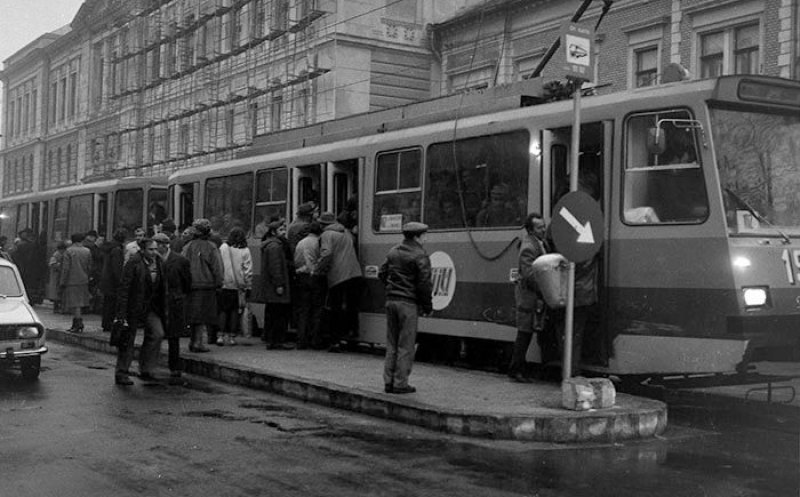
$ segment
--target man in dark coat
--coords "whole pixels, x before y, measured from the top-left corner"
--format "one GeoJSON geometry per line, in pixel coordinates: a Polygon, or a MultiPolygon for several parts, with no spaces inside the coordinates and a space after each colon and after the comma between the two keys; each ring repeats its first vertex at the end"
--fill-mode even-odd
{"type": "Polygon", "coordinates": [[[123,229],[118,229],[113,235],[112,239],[104,244],[101,248],[104,255],[99,287],[103,297],[102,328],[104,332],[110,332],[112,327],[114,318],[116,314],[117,296],[117,292],[122,280],[122,276],[124,260],[124,246],[126,238],[126,231],[123,229]]]}
{"type": "Polygon", "coordinates": [[[179,344],[179,340],[186,326],[185,311],[185,301],[191,290],[191,271],[189,261],[179,253],[172,251],[170,247],[170,238],[164,233],[158,233],[152,238],[156,241],[158,251],[163,261],[163,267],[168,290],[166,313],[167,318],[166,329],[166,336],[168,344],[168,365],[170,372],[170,381],[174,383],[180,382],[181,372],[179,344]]]}
{"type": "Polygon", "coordinates": [[[89,289],[91,296],[90,308],[92,312],[102,312],[102,298],[99,289],[99,285],[102,274],[103,266],[103,252],[97,244],[98,234],[96,230],[91,230],[86,233],[84,240],[83,245],[90,250],[92,262],[92,269],[89,281],[89,289]]]}
{"type": "Polygon", "coordinates": [[[269,223],[262,244],[261,272],[262,294],[266,304],[265,315],[265,331],[267,342],[266,349],[292,349],[291,345],[285,343],[285,336],[289,322],[291,298],[289,264],[287,257],[287,243],[279,231],[283,226],[283,221],[277,220],[269,223]]]}
{"type": "Polygon", "coordinates": [[[63,308],[69,310],[73,316],[72,326],[69,331],[81,333],[84,328],[82,317],[82,308],[90,304],[89,280],[92,269],[91,252],[82,245],[84,238],[84,233],[73,233],[71,237],[72,243],[65,252],[63,257],[59,285],[62,295],[63,308]]]}
{"type": "Polygon", "coordinates": [[[158,255],[156,242],[146,238],[140,244],[140,249],[132,255],[124,267],[122,283],[119,288],[117,299],[117,319],[123,320],[129,330],[119,343],[118,348],[115,381],[118,385],[131,385],[129,369],[133,358],[135,337],[137,328],[144,328],[144,337],[139,356],[140,378],[146,381],[155,380],[152,372],[157,364],[162,340],[164,336],[164,324],[166,312],[167,281],[165,277],[161,259],[158,255]]]}
{"type": "Polygon", "coordinates": [[[403,242],[393,247],[389,252],[379,271],[379,278],[385,284],[387,327],[386,354],[383,377],[385,386],[385,392],[399,394],[412,393],[417,390],[407,382],[413,365],[417,329],[418,315],[428,316],[432,311],[432,274],[430,260],[422,245],[429,226],[422,223],[410,222],[402,227],[404,238],[403,242]]]}
{"type": "MultiPolygon", "coordinates": [[[[533,262],[540,256],[547,252],[544,237],[546,230],[546,225],[541,215],[537,213],[531,213],[526,218],[524,225],[527,235],[523,240],[519,251],[518,264],[519,277],[515,286],[516,314],[517,334],[508,371],[508,374],[512,381],[521,382],[530,382],[526,369],[526,354],[535,331],[540,338],[539,343],[543,343],[542,336],[544,325],[544,301],[534,277],[533,268],[533,262]]],[[[557,357],[545,357],[552,352],[542,347],[542,363],[557,357]]]]}
{"type": "Polygon", "coordinates": [[[40,273],[46,268],[46,264],[40,260],[40,252],[36,243],[33,230],[26,228],[18,233],[19,241],[9,253],[13,261],[17,266],[28,294],[34,302],[34,296],[38,295],[38,285],[40,277],[40,273]]]}

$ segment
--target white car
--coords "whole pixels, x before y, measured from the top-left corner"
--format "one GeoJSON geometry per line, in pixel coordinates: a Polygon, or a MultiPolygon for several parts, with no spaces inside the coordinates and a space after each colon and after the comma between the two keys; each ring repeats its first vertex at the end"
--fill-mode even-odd
{"type": "Polygon", "coordinates": [[[46,329],[29,302],[18,268],[12,263],[0,257],[0,369],[19,365],[23,378],[33,380],[37,379],[40,372],[41,358],[48,350],[45,344],[46,336],[46,329]]]}

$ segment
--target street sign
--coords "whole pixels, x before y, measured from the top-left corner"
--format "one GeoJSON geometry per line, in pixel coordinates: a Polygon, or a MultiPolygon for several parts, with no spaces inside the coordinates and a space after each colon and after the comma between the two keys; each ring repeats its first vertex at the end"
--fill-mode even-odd
{"type": "Polygon", "coordinates": [[[567,23],[563,29],[561,46],[565,48],[565,57],[566,63],[564,67],[567,78],[588,81],[592,81],[593,71],[593,51],[594,29],[574,23],[567,23]]]}
{"type": "Polygon", "coordinates": [[[598,252],[603,242],[603,216],[598,203],[587,193],[580,191],[575,191],[567,194],[559,200],[552,213],[551,232],[557,250],[569,261],[578,263],[589,260],[598,252]]]}

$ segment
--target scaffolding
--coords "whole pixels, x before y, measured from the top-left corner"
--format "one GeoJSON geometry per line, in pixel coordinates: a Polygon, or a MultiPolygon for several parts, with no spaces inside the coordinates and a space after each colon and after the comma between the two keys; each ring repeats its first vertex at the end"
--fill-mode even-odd
{"type": "Polygon", "coordinates": [[[331,70],[322,66],[314,48],[317,44],[315,22],[327,13],[319,7],[320,0],[150,0],[145,8],[134,11],[117,24],[112,43],[107,43],[104,73],[110,84],[103,109],[109,115],[119,116],[115,129],[105,129],[107,142],[113,135],[122,151],[111,174],[166,174],[179,168],[231,158],[238,150],[250,146],[257,135],[282,127],[307,124],[314,119],[312,81],[331,70]]]}

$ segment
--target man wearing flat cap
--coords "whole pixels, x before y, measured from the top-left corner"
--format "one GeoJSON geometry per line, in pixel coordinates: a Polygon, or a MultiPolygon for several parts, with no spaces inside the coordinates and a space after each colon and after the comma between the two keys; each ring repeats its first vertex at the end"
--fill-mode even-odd
{"type": "Polygon", "coordinates": [[[390,250],[379,272],[379,277],[385,286],[387,326],[386,355],[383,375],[385,388],[385,392],[399,394],[412,393],[417,390],[407,382],[413,365],[418,318],[419,314],[426,316],[432,312],[432,284],[430,260],[422,245],[429,226],[418,222],[410,222],[402,226],[404,240],[390,250]]]}

